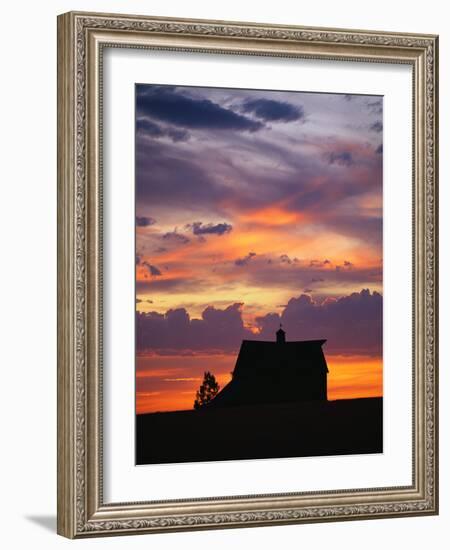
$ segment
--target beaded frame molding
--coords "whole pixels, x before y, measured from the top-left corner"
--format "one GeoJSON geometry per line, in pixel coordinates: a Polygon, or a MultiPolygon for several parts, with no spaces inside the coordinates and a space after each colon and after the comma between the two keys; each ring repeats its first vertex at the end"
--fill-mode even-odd
{"type": "Polygon", "coordinates": [[[57,532],[71,538],[95,536],[222,528],[438,514],[438,367],[437,195],[438,37],[433,35],[361,31],[261,24],[70,12],[58,17],[58,511],[57,532]],[[125,503],[103,503],[102,390],[102,55],[104,47],[137,48],[247,55],[408,64],[413,68],[413,171],[412,191],[413,211],[413,416],[411,420],[413,439],[412,484],[408,486],[332,491],[155,501],[125,503]]]}

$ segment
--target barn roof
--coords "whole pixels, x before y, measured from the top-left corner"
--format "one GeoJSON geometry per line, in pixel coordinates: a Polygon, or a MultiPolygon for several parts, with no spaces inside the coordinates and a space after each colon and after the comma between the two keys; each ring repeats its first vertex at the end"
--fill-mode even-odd
{"type": "Polygon", "coordinates": [[[321,340],[291,341],[282,343],[270,341],[265,341],[243,340],[241,346],[234,371],[234,375],[242,374],[246,371],[260,369],[277,367],[282,368],[309,369],[320,369],[328,373],[326,361],[322,349],[322,345],[327,341],[323,339],[321,340]]]}

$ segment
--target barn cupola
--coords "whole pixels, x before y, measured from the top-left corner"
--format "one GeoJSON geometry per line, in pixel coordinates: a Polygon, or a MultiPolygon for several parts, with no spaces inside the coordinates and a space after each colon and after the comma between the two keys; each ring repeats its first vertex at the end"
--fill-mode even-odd
{"type": "Polygon", "coordinates": [[[286,334],[282,327],[281,323],[280,322],[280,327],[278,331],[276,333],[276,342],[279,344],[284,344],[286,341],[286,334]]]}

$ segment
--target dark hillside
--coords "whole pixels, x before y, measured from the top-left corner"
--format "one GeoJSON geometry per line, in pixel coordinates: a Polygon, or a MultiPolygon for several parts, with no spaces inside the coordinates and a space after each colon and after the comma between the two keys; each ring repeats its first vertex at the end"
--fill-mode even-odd
{"type": "Polygon", "coordinates": [[[145,414],[136,416],[136,464],[142,464],[268,458],[374,453],[382,453],[382,398],[359,399],[259,405],[145,414]]]}

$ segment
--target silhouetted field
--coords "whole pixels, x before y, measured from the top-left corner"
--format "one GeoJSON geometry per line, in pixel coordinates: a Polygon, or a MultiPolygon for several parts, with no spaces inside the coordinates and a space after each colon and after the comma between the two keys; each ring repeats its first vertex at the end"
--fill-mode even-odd
{"type": "Polygon", "coordinates": [[[167,412],[138,415],[136,423],[136,464],[145,464],[268,458],[374,453],[382,453],[382,397],[321,402],[287,403],[272,405],[245,406],[229,408],[167,412]]]}

